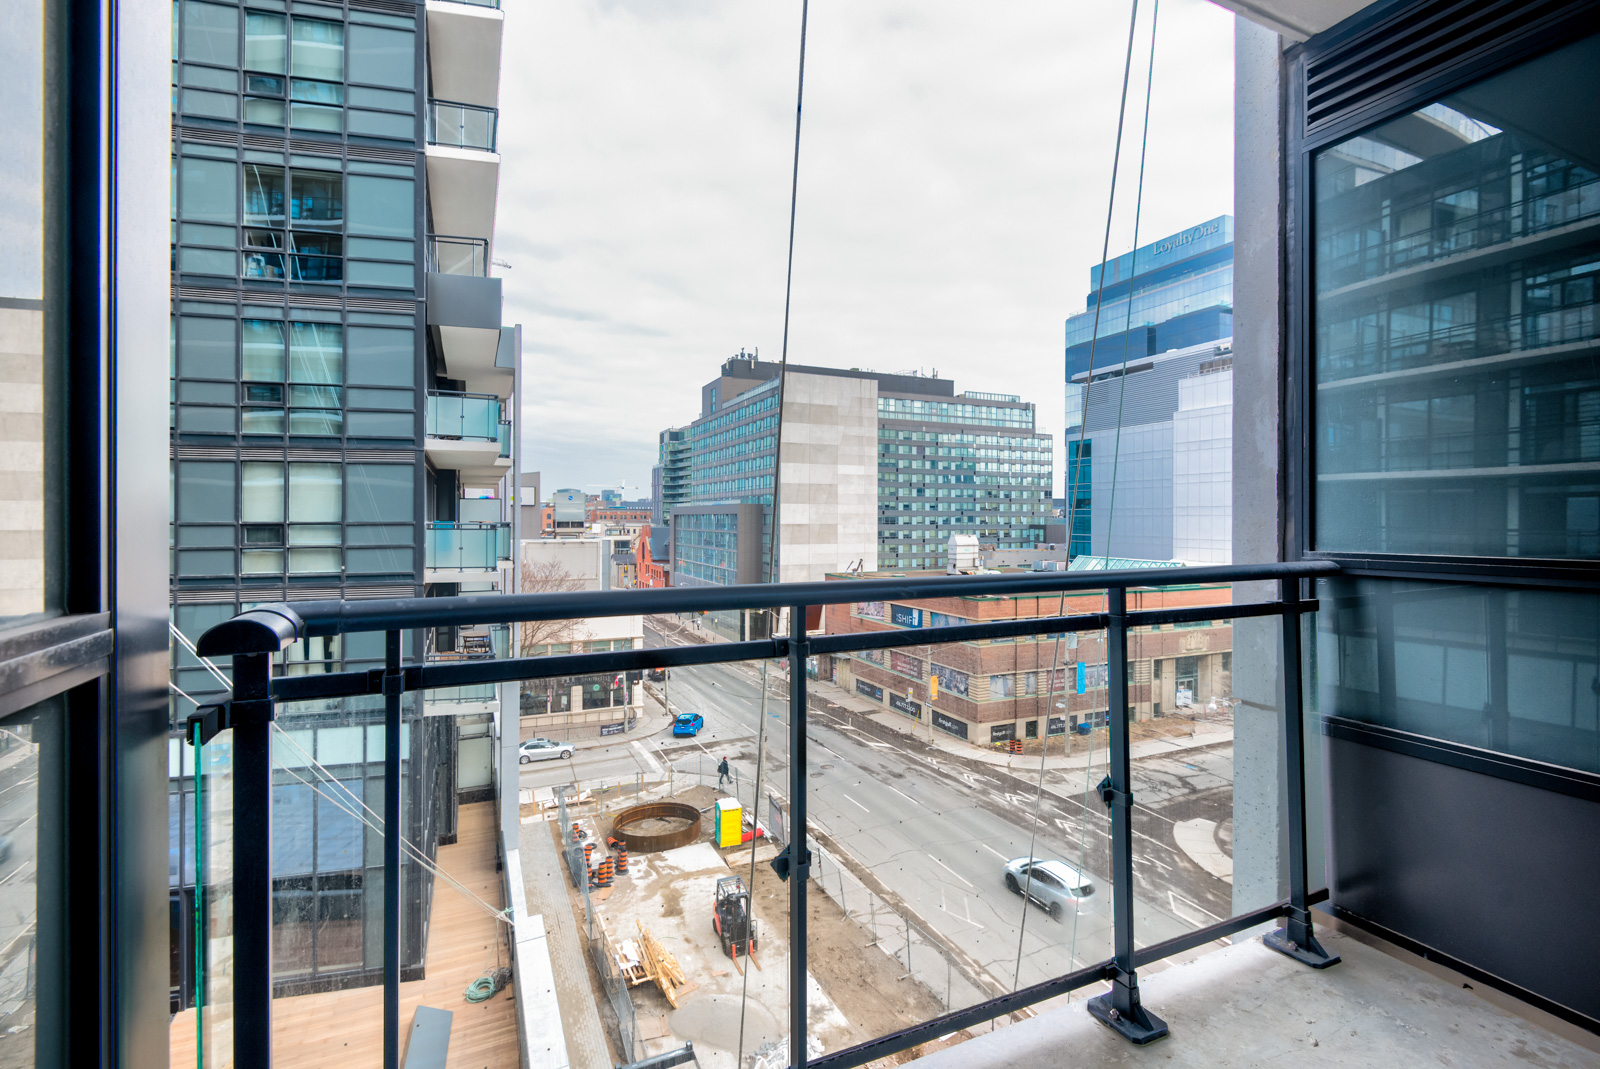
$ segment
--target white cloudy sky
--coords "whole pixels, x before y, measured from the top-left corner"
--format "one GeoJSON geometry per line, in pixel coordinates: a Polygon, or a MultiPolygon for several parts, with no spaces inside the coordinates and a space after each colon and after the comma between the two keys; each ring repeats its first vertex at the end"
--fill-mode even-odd
{"type": "MultiPolygon", "coordinates": [[[[625,497],[647,497],[658,431],[696,417],[700,385],[743,346],[775,361],[780,352],[800,5],[798,0],[521,0],[507,4],[500,123],[502,166],[495,254],[503,266],[507,321],[524,324],[524,444],[546,487],[626,487],[625,497]]],[[[818,0],[810,9],[790,362],[880,370],[935,369],[964,389],[1017,393],[1038,404],[1043,426],[1061,436],[1063,318],[1084,308],[1088,266],[1099,260],[1129,7],[1076,0],[818,0]]],[[[1141,241],[1232,210],[1232,15],[1202,0],[1166,0],[1161,4],[1141,241]]],[[[1130,209],[1139,116],[1133,107],[1120,197],[1130,209]]],[[[1132,97],[1141,97],[1150,3],[1144,3],[1132,97]]],[[[1113,226],[1112,254],[1132,247],[1132,210],[1113,226]]]]}

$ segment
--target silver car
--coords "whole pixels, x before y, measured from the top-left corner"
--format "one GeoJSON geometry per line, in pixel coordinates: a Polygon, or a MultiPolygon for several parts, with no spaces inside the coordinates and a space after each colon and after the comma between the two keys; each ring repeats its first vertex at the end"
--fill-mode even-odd
{"type": "Polygon", "coordinates": [[[519,763],[525,764],[535,761],[554,759],[571,759],[576,749],[572,744],[536,737],[522,742],[519,747],[519,763]]]}
{"type": "Polygon", "coordinates": [[[1059,918],[1063,912],[1077,909],[1082,901],[1094,893],[1093,885],[1082,873],[1061,861],[1019,857],[1006,862],[1004,866],[1004,883],[1012,893],[1023,894],[1046,910],[1052,918],[1059,918]]]}

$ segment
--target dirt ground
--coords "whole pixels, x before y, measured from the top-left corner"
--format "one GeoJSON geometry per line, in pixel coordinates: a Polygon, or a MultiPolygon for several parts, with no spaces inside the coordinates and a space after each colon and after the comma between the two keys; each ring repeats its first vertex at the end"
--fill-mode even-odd
{"type": "MultiPolygon", "coordinates": [[[[735,1069],[740,1009],[746,979],[721,952],[710,922],[716,880],[734,873],[751,882],[751,846],[719,850],[711,846],[711,820],[706,820],[700,843],[679,851],[631,856],[632,874],[618,878],[616,891],[595,905],[614,940],[636,937],[638,920],[675,956],[695,988],[681,995],[675,1011],[652,982],[629,988],[648,1056],[692,1041],[708,1069],[735,1069]]],[[[808,893],[809,1033],[813,1055],[844,1048],[935,1017],[944,1010],[940,1001],[887,953],[873,946],[866,930],[847,918],[831,897],[808,893]]],[[[757,956],[760,967],[750,971],[744,1042],[746,1068],[763,1048],[775,1051],[786,1042],[788,1005],[788,936],[789,884],[778,879],[768,863],[777,847],[756,844],[752,905],[758,928],[757,956]]],[[[616,1044],[616,1020],[590,961],[591,986],[612,1044],[616,1044]]],[[[721,795],[710,787],[697,787],[679,793],[671,799],[708,810],[721,795]]],[[[874,1064],[896,1065],[932,1048],[933,1044],[874,1064]]],[[[581,926],[583,910],[574,892],[574,908],[581,926]]]]}

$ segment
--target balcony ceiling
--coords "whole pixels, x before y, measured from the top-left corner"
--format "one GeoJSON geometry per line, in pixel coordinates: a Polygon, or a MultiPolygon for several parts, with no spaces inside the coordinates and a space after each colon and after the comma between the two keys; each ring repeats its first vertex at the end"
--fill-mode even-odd
{"type": "Polygon", "coordinates": [[[500,328],[488,328],[441,325],[436,327],[445,367],[444,372],[448,377],[463,380],[466,392],[492,394],[502,399],[508,399],[513,380],[512,370],[495,365],[501,334],[500,328]]]}
{"type": "Polygon", "coordinates": [[[500,443],[428,437],[425,443],[425,453],[436,469],[460,471],[464,483],[474,486],[494,487],[510,469],[510,458],[500,457],[500,443]]]}
{"type": "Polygon", "coordinates": [[[497,107],[504,17],[500,10],[470,4],[429,0],[426,5],[430,74],[434,98],[487,107],[497,107]]]}
{"type": "Polygon", "coordinates": [[[1212,0],[1217,4],[1233,11],[1240,16],[1262,25],[1292,40],[1301,41],[1334,25],[1368,6],[1370,0],[1212,0]]]}
{"type": "Polygon", "coordinates": [[[430,145],[426,156],[428,191],[434,233],[492,240],[494,226],[500,157],[495,153],[476,150],[430,145]]]}

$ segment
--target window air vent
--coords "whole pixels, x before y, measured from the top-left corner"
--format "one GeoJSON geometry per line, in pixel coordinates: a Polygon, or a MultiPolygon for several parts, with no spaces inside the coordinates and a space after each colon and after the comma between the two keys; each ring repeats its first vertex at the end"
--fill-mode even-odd
{"type": "Polygon", "coordinates": [[[352,297],[347,299],[346,303],[349,309],[376,312],[389,312],[403,314],[414,314],[417,310],[417,302],[411,301],[396,301],[373,298],[362,298],[352,297]]]}
{"type": "Polygon", "coordinates": [[[208,459],[233,460],[237,451],[232,447],[215,447],[184,445],[171,446],[171,453],[174,458],[181,459],[208,459]]]}
{"type": "Polygon", "coordinates": [[[417,451],[413,448],[400,448],[391,450],[357,449],[347,450],[343,455],[347,461],[388,462],[414,462],[417,451]]]}
{"type": "Polygon", "coordinates": [[[285,138],[281,136],[269,136],[249,134],[243,134],[241,138],[244,147],[249,148],[280,152],[284,151],[285,143],[285,138]]]}
{"type": "Polygon", "coordinates": [[[349,7],[353,9],[397,14],[402,15],[414,15],[420,4],[402,2],[398,0],[349,0],[349,7]]]}
{"type": "Polygon", "coordinates": [[[217,290],[189,287],[179,287],[176,292],[179,299],[192,300],[225,301],[233,304],[238,298],[237,291],[217,290]]]}
{"type": "Polygon", "coordinates": [[[284,461],[286,454],[285,450],[280,447],[241,447],[238,451],[241,460],[275,461],[284,461]]]}
{"type": "MultiPolygon", "coordinates": [[[[229,587],[212,589],[190,589],[180,588],[175,592],[174,599],[177,604],[235,603],[238,599],[236,590],[229,587]]],[[[252,589],[252,596],[258,593],[252,589]]]]}
{"type": "Polygon", "coordinates": [[[1436,80],[1504,45],[1507,35],[1517,35],[1570,16],[1588,5],[1587,0],[1434,0],[1402,10],[1394,17],[1373,22],[1355,31],[1346,39],[1307,54],[1305,134],[1309,136],[1358,110],[1381,106],[1389,93],[1413,86],[1421,79],[1436,80]]]}
{"type": "Polygon", "coordinates": [[[336,142],[291,139],[288,143],[289,152],[298,153],[308,153],[312,154],[337,157],[341,156],[341,144],[336,142]]]}
{"type": "MultiPolygon", "coordinates": [[[[328,596],[341,597],[347,600],[354,600],[380,598],[413,597],[417,596],[417,586],[410,584],[388,584],[390,585],[354,586],[347,587],[328,596]]],[[[309,595],[296,590],[293,599],[298,600],[309,595]]]]}
{"type": "Polygon", "coordinates": [[[286,458],[291,461],[337,463],[344,459],[344,455],[335,450],[296,448],[286,450],[286,458]]]}
{"type": "Polygon", "coordinates": [[[332,308],[336,309],[340,307],[340,298],[336,296],[327,296],[298,293],[290,293],[287,299],[289,306],[294,307],[323,308],[332,308]]]}
{"type": "MultiPolygon", "coordinates": [[[[179,132],[182,141],[221,145],[236,146],[240,145],[240,134],[235,131],[216,130],[207,128],[186,126],[181,128],[179,132]]],[[[247,145],[250,139],[246,137],[245,141],[247,145]]]]}
{"type": "Polygon", "coordinates": [[[414,151],[399,150],[352,144],[348,146],[347,153],[351,159],[373,162],[384,162],[413,165],[417,155],[414,151]]]}

